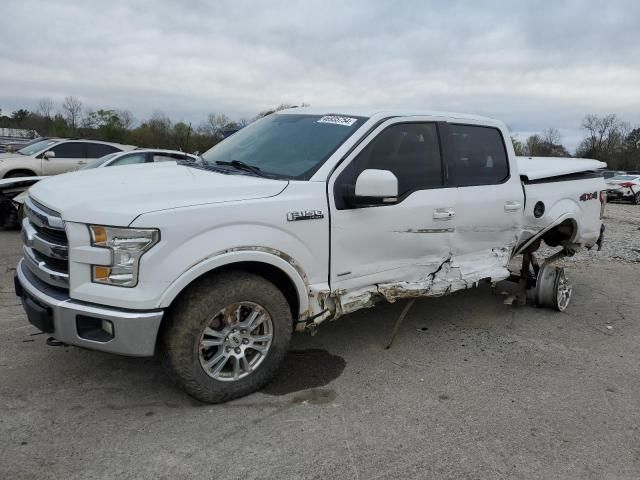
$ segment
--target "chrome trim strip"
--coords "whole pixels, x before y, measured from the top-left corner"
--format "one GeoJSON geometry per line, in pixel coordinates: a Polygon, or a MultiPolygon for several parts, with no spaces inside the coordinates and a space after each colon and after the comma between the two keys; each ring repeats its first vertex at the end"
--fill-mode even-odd
{"type": "Polygon", "coordinates": [[[40,206],[33,200],[29,197],[26,197],[24,204],[24,209],[25,213],[32,223],[37,226],[51,229],[64,231],[64,222],[59,215],[52,215],[53,211],[46,209],[46,207],[40,206]]]}
{"type": "Polygon", "coordinates": [[[68,259],[68,248],[66,245],[48,241],[40,236],[35,228],[33,228],[28,218],[24,218],[22,225],[22,235],[23,243],[42,254],[49,257],[57,259],[66,260],[68,259]]]}
{"type": "Polygon", "coordinates": [[[38,278],[44,282],[49,284],[63,288],[69,288],[69,274],[54,270],[47,266],[45,261],[38,261],[35,256],[31,247],[24,245],[23,249],[25,264],[30,271],[38,278]]]}

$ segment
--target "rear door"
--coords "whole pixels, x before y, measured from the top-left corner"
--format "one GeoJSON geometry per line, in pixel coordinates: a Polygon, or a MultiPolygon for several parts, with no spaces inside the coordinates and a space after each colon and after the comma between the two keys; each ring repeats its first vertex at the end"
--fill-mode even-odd
{"type": "Polygon", "coordinates": [[[86,164],[88,160],[100,158],[112,153],[120,152],[120,149],[111,145],[100,143],[93,143],[87,142],[86,158],[87,160],[83,160],[78,163],[82,166],[86,164]]]}
{"type": "Polygon", "coordinates": [[[499,128],[476,124],[462,124],[448,123],[446,127],[447,163],[449,184],[458,188],[455,210],[456,228],[453,237],[453,251],[455,263],[461,267],[461,274],[471,281],[489,277],[494,278],[507,276],[506,266],[520,234],[523,216],[524,194],[516,167],[509,159],[515,159],[512,147],[504,141],[504,132],[499,128]]]}
{"type": "Polygon", "coordinates": [[[66,141],[56,145],[49,150],[54,152],[55,156],[51,158],[46,158],[43,154],[42,163],[42,175],[55,175],[75,170],[81,166],[81,162],[86,162],[86,142],[74,141],[66,141]]]}

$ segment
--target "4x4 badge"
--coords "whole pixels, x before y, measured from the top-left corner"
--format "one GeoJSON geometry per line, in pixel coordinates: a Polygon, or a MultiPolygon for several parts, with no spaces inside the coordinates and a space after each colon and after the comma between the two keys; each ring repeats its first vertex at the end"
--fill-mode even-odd
{"type": "Polygon", "coordinates": [[[304,210],[300,211],[287,212],[287,221],[296,221],[305,220],[320,219],[324,218],[324,213],[320,210],[304,210]]]}

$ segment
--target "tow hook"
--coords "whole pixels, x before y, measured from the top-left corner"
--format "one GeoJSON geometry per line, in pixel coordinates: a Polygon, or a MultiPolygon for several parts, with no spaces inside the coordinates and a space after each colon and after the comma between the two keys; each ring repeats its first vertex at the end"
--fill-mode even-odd
{"type": "Polygon", "coordinates": [[[57,347],[64,346],[68,346],[65,343],[58,340],[53,337],[49,337],[48,339],[47,337],[46,343],[48,346],[57,347]]]}

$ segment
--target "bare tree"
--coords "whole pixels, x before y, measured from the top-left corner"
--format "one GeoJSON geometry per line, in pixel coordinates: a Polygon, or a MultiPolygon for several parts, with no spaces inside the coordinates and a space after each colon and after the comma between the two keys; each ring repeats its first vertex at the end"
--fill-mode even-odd
{"type": "Polygon", "coordinates": [[[117,114],[124,129],[128,130],[132,128],[135,121],[133,114],[128,110],[119,110],[118,109],[117,114]]]}
{"type": "Polygon", "coordinates": [[[88,129],[95,129],[98,125],[96,116],[94,111],[88,107],[84,107],[84,115],[79,113],[77,121],[79,125],[83,128],[88,129]]]}
{"type": "Polygon", "coordinates": [[[62,108],[71,127],[74,131],[78,126],[82,110],[82,102],[77,98],[73,96],[67,96],[62,104],[62,108]]]}
{"type": "Polygon", "coordinates": [[[208,116],[206,121],[200,126],[199,130],[203,133],[210,136],[219,138],[223,138],[223,132],[226,126],[231,123],[230,118],[223,114],[215,114],[211,113],[208,116]]]}
{"type": "Polygon", "coordinates": [[[47,119],[51,119],[54,108],[54,103],[51,98],[47,97],[42,99],[38,102],[37,111],[41,116],[47,119]]]}
{"type": "Polygon", "coordinates": [[[562,137],[559,131],[555,128],[551,127],[542,131],[541,137],[543,142],[552,145],[557,145],[561,144],[562,137]]]}
{"type": "Polygon", "coordinates": [[[578,148],[577,153],[581,156],[587,156],[606,161],[614,160],[624,147],[624,143],[630,131],[630,124],[621,120],[614,114],[606,115],[601,117],[597,115],[591,114],[583,118],[582,127],[587,132],[587,136],[583,140],[578,148]]]}

